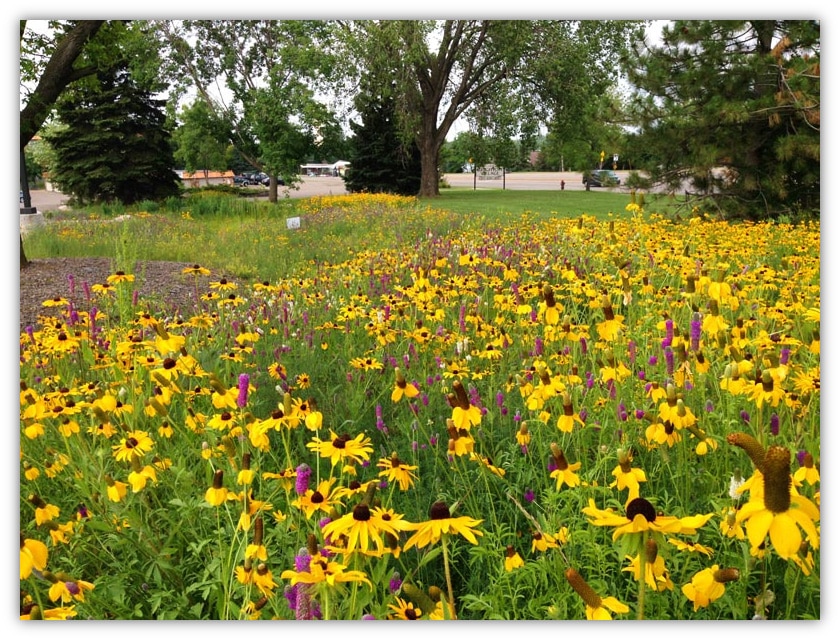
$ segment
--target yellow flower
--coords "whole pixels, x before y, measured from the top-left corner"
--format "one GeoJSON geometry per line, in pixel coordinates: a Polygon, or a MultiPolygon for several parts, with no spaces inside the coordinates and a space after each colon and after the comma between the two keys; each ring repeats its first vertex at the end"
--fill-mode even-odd
{"type": "Polygon", "coordinates": [[[509,545],[506,548],[504,564],[505,571],[510,572],[517,568],[524,566],[524,562],[520,554],[515,550],[513,546],[509,545]]]}
{"type": "Polygon", "coordinates": [[[645,532],[664,533],[693,534],[711,518],[713,514],[691,516],[680,518],[673,516],[658,515],[650,502],[640,497],[629,502],[626,507],[626,516],[622,516],[616,513],[611,509],[602,510],[597,508],[593,499],[589,499],[588,506],[582,510],[590,519],[590,523],[596,526],[603,526],[614,527],[613,541],[624,535],[645,532]]]}
{"type": "Polygon", "coordinates": [[[48,557],[48,550],[46,545],[42,542],[38,540],[26,538],[26,540],[21,533],[20,550],[20,579],[23,580],[29,577],[33,570],[42,571],[45,569],[48,557]]]}
{"type": "Polygon", "coordinates": [[[555,467],[551,472],[549,476],[556,479],[556,487],[558,491],[565,483],[569,488],[579,486],[581,482],[576,472],[581,468],[581,462],[577,462],[569,464],[564,453],[556,443],[551,443],[550,447],[552,454],[552,462],[555,467]]]}
{"type": "Polygon", "coordinates": [[[690,583],[685,584],[682,588],[683,594],[693,603],[695,612],[702,608],[707,607],[713,602],[723,596],[725,591],[725,583],[739,578],[739,573],[737,569],[722,569],[716,564],[709,568],[705,569],[694,575],[690,583]]]}
{"type": "Polygon", "coordinates": [[[376,466],[383,470],[378,473],[379,477],[386,476],[389,482],[397,482],[402,491],[407,491],[418,477],[412,472],[419,468],[415,465],[410,465],[400,460],[395,452],[392,452],[391,458],[381,458],[378,462],[376,466]]]}
{"type": "Polygon", "coordinates": [[[412,525],[407,529],[416,531],[406,542],[402,550],[406,551],[414,546],[421,548],[435,543],[445,534],[459,534],[473,544],[477,544],[476,536],[482,536],[483,532],[473,529],[484,521],[465,516],[457,517],[452,517],[445,502],[439,501],[433,504],[430,510],[430,520],[412,525]]]}
{"type": "Polygon", "coordinates": [[[413,383],[408,383],[398,366],[395,370],[396,380],[394,388],[391,395],[391,400],[395,403],[404,397],[409,398],[413,398],[419,395],[419,391],[413,383]]]}
{"type": "Polygon", "coordinates": [[[290,580],[292,586],[299,583],[308,584],[316,584],[325,583],[331,586],[344,582],[366,582],[372,589],[372,584],[363,572],[355,570],[346,571],[347,565],[325,558],[318,552],[310,558],[308,571],[284,570],[281,575],[281,579],[290,580]]]}
{"type": "Polygon", "coordinates": [[[228,490],[223,485],[223,470],[217,470],[214,474],[213,484],[205,493],[205,499],[211,506],[219,506],[225,503],[227,499],[228,490]]]}
{"type": "Polygon", "coordinates": [[[396,604],[388,604],[389,609],[393,610],[395,614],[387,616],[389,619],[410,620],[415,620],[420,619],[423,614],[422,610],[417,607],[411,602],[398,597],[396,599],[396,604]]]}
{"type": "Polygon", "coordinates": [[[377,507],[372,509],[364,502],[355,506],[352,511],[335,520],[331,521],[324,526],[322,531],[325,538],[329,538],[333,544],[337,544],[341,535],[347,539],[342,551],[350,552],[357,550],[366,552],[372,549],[371,542],[375,547],[377,551],[382,551],[385,546],[382,535],[389,534],[397,539],[401,530],[408,530],[410,523],[397,519],[392,519],[391,514],[377,507]]]}
{"type": "Polygon", "coordinates": [[[783,559],[789,559],[797,554],[803,541],[800,529],[805,533],[809,543],[816,550],[819,546],[819,534],[815,525],[820,518],[819,510],[813,502],[798,493],[792,483],[790,472],[791,453],[787,448],[775,445],[768,448],[764,457],[762,475],[753,477],[753,482],[762,486],[758,496],[754,495],[755,490],[751,489],[751,498],[738,512],[736,518],[737,522],[744,523],[748,538],[753,548],[759,548],[769,534],[774,549],[783,559]]]}
{"type": "Polygon", "coordinates": [[[640,487],[640,483],[647,480],[644,470],[631,467],[632,461],[632,454],[620,448],[618,455],[620,464],[613,469],[612,475],[617,479],[609,485],[612,487],[617,486],[619,490],[629,489],[628,497],[625,504],[639,497],[640,487]]]}
{"type": "Polygon", "coordinates": [[[610,612],[623,614],[629,612],[629,607],[611,596],[603,598],[599,596],[574,568],[570,568],[565,571],[565,578],[583,600],[586,608],[586,618],[589,620],[612,620],[610,612]]]}
{"type": "Polygon", "coordinates": [[[361,463],[368,460],[370,455],[373,451],[370,438],[362,433],[351,439],[348,434],[337,435],[334,431],[330,430],[330,439],[322,441],[319,437],[314,437],[311,442],[306,444],[307,448],[317,452],[322,458],[329,458],[333,467],[340,462],[344,463],[349,460],[361,463]]]}

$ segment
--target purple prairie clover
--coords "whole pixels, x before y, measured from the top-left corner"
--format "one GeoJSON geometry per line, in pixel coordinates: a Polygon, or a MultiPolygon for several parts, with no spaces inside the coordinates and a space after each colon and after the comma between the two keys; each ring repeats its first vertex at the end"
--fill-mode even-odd
{"type": "Polygon", "coordinates": [[[360,620],[376,620],[377,618],[372,614],[365,614],[361,616],[360,620]]]}
{"type": "Polygon", "coordinates": [[[247,405],[249,385],[250,379],[248,373],[243,373],[239,375],[238,382],[238,390],[237,405],[239,408],[243,408],[247,405]]]}
{"type": "Polygon", "coordinates": [[[750,422],[750,414],[745,410],[741,410],[740,415],[741,419],[745,422],[743,423],[749,424],[750,422]]]}
{"type": "Polygon", "coordinates": [[[139,299],[139,290],[135,289],[133,292],[132,299],[132,306],[136,307],[138,305],[139,299]]]}
{"type": "Polygon", "coordinates": [[[619,420],[623,422],[627,421],[629,416],[626,408],[623,402],[619,402],[617,406],[617,416],[619,420]]]}
{"type": "Polygon", "coordinates": [[[635,341],[631,340],[628,343],[628,359],[631,364],[635,363],[637,355],[637,350],[635,341]]]}
{"type": "Polygon", "coordinates": [[[797,461],[800,466],[804,466],[805,463],[805,459],[808,453],[805,449],[801,449],[797,451],[796,456],[797,461]]]}
{"type": "Polygon", "coordinates": [[[504,405],[504,395],[502,391],[498,391],[496,395],[496,404],[498,408],[502,408],[504,405]]]}
{"type": "Polygon", "coordinates": [[[543,354],[544,348],[543,340],[538,335],[535,339],[534,350],[534,356],[540,356],[543,354]]]}
{"type": "Polygon", "coordinates": [[[72,274],[68,274],[67,278],[68,282],[69,290],[69,294],[71,297],[75,295],[76,284],[75,283],[75,278],[72,274]]]}
{"type": "Polygon", "coordinates": [[[91,289],[89,284],[87,281],[83,281],[83,289],[86,301],[90,303],[91,297],[91,289]]]}
{"type": "Polygon", "coordinates": [[[581,420],[585,422],[588,414],[586,410],[586,408],[581,408],[578,414],[581,420]]]}
{"type": "Polygon", "coordinates": [[[25,327],[25,331],[30,340],[30,341],[34,342],[34,328],[32,325],[28,325],[25,327]]]}
{"type": "Polygon", "coordinates": [[[706,412],[710,413],[714,411],[714,405],[712,401],[711,400],[707,400],[704,407],[706,412]]]}
{"type": "Polygon", "coordinates": [[[529,489],[527,489],[524,493],[523,497],[526,502],[530,503],[534,501],[535,497],[533,490],[529,489]]]}
{"type": "Polygon", "coordinates": [[[666,347],[665,350],[666,370],[668,375],[672,376],[674,372],[674,352],[670,347],[666,347]]]}
{"type": "Polygon", "coordinates": [[[459,329],[462,334],[466,333],[466,323],[465,319],[466,313],[466,306],[461,304],[459,311],[459,329]]]}
{"type": "Polygon", "coordinates": [[[770,417],[770,431],[773,436],[778,436],[780,428],[780,419],[778,414],[774,412],[770,417]]]}
{"type": "Polygon", "coordinates": [[[781,365],[787,365],[788,361],[789,361],[790,351],[789,347],[782,347],[780,354],[780,359],[779,361],[781,365]]]}
{"type": "Polygon", "coordinates": [[[585,337],[580,337],[579,341],[580,343],[582,356],[587,354],[587,341],[585,337]]]}
{"type": "Polygon", "coordinates": [[[662,342],[662,347],[665,348],[670,347],[673,341],[674,333],[673,320],[669,318],[665,322],[665,336],[662,342]]]}
{"type": "Polygon", "coordinates": [[[658,363],[658,357],[655,355],[651,355],[648,360],[648,364],[651,366],[656,366],[658,363]]]}
{"type": "Polygon", "coordinates": [[[587,372],[586,376],[585,385],[587,389],[591,389],[594,385],[595,384],[595,380],[593,375],[592,372],[587,372]]]}
{"type": "Polygon", "coordinates": [[[305,463],[301,463],[296,470],[296,475],[295,490],[298,495],[304,495],[309,488],[309,480],[313,470],[305,463]]]}
{"type": "Polygon", "coordinates": [[[702,326],[701,316],[699,312],[694,312],[690,325],[690,347],[693,352],[699,351],[702,326]]]}
{"type": "Polygon", "coordinates": [[[394,572],[391,577],[389,583],[389,589],[391,593],[396,593],[401,588],[402,582],[399,572],[394,572]]]}
{"type": "Polygon", "coordinates": [[[637,419],[642,420],[640,419],[644,418],[645,414],[644,410],[640,409],[635,409],[634,414],[636,418],[637,419]]]}

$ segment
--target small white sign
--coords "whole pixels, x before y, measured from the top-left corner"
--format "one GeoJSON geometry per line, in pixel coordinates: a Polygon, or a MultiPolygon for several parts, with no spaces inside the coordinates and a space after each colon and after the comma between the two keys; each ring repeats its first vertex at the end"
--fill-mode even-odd
{"type": "Polygon", "coordinates": [[[286,219],[287,229],[299,229],[301,222],[300,217],[292,217],[286,219]]]}

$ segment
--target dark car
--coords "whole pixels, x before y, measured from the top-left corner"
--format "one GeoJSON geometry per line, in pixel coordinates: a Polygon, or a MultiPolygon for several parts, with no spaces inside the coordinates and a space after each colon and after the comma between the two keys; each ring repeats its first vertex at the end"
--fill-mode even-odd
{"type": "MultiPolygon", "coordinates": [[[[250,182],[250,184],[255,185],[269,186],[270,182],[269,176],[263,172],[258,172],[254,173],[243,174],[250,182]]],[[[285,182],[280,178],[278,178],[276,183],[280,186],[284,186],[285,182]]]]}
{"type": "Polygon", "coordinates": [[[234,178],[234,185],[242,187],[249,186],[252,184],[249,178],[245,176],[240,175],[236,175],[234,178]]]}
{"type": "Polygon", "coordinates": [[[620,185],[620,180],[614,170],[593,170],[587,174],[584,174],[583,179],[583,184],[593,187],[597,187],[608,186],[608,187],[620,185]]]}

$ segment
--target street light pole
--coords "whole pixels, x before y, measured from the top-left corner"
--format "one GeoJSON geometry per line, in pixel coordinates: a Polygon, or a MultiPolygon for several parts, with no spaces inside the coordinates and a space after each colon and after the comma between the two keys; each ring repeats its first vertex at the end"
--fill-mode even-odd
{"type": "Polygon", "coordinates": [[[20,155],[20,188],[23,199],[23,207],[20,208],[20,215],[28,215],[37,213],[37,208],[32,206],[26,169],[25,156],[23,149],[20,155]]]}

